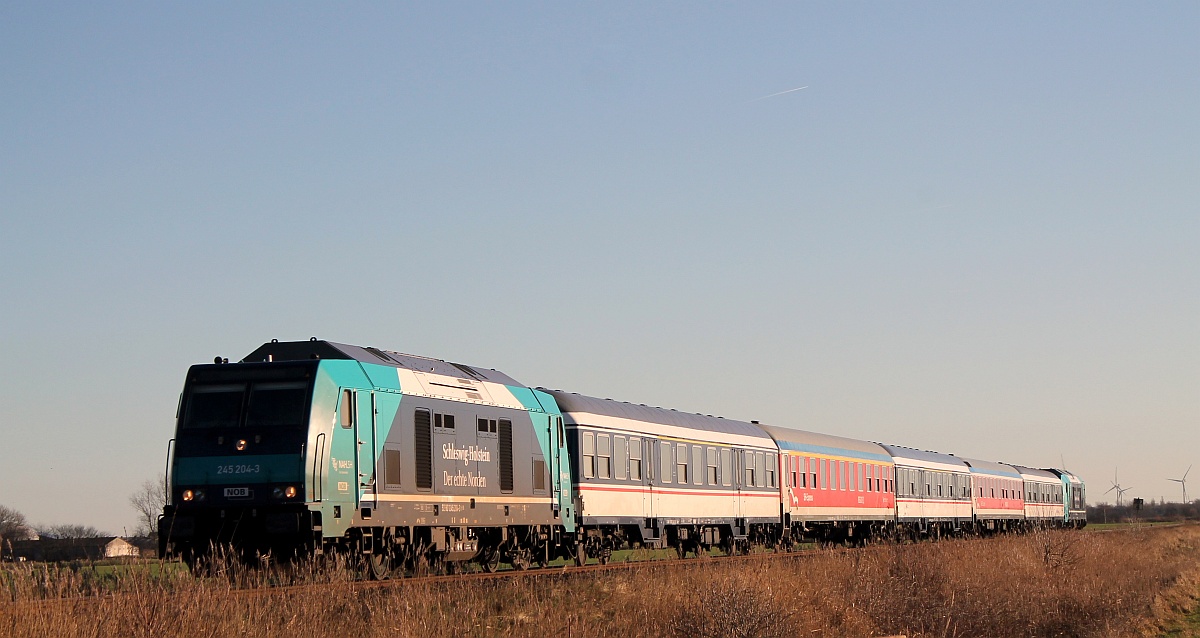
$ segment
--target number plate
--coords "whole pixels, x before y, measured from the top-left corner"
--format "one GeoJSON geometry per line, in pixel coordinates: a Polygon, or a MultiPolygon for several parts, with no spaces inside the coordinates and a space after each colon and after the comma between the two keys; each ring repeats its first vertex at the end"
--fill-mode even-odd
{"type": "Polygon", "coordinates": [[[228,487],[224,489],[224,496],[227,498],[247,498],[251,496],[250,488],[246,487],[228,487]]]}

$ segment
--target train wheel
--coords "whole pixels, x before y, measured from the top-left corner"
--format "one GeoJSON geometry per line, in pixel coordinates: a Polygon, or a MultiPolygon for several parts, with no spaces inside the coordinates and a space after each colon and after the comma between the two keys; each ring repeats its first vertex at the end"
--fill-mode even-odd
{"type": "Polygon", "coordinates": [[[514,570],[521,571],[527,570],[529,568],[530,564],[529,556],[527,550],[519,549],[510,554],[510,562],[514,570]]]}
{"type": "Polygon", "coordinates": [[[484,571],[488,573],[493,573],[497,571],[500,563],[500,553],[498,549],[492,549],[480,562],[484,571]]]}
{"type": "Polygon", "coordinates": [[[392,561],[389,553],[375,553],[362,555],[363,570],[370,579],[375,580],[385,580],[390,577],[392,569],[392,561]]]}

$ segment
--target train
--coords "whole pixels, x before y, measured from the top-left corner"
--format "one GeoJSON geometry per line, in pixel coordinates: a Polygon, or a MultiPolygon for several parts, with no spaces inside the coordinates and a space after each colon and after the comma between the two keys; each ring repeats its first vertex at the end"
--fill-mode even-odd
{"type": "Polygon", "coordinates": [[[491,572],[503,562],[521,570],[562,559],[579,564],[608,561],[614,551],[629,547],[673,549],[681,556],[708,552],[745,553],[756,547],[789,548],[800,542],[859,544],[869,539],[994,533],[1040,526],[1086,526],[1085,485],[1073,472],[986,461],[768,424],[701,415],[524,385],[500,371],[370,347],[313,339],[306,341],[269,341],[233,364],[222,358],[188,368],[167,453],[169,495],[158,522],[159,556],[178,558],[195,568],[225,551],[245,561],[293,561],[340,555],[378,579],[414,570],[454,570],[474,563],[491,572]]]}

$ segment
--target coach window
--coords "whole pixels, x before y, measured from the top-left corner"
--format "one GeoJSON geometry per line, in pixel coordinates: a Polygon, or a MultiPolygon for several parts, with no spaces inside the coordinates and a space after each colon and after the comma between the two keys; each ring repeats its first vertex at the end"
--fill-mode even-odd
{"type": "Polygon", "coordinates": [[[678,483],[682,485],[688,483],[688,454],[687,445],[683,443],[679,443],[676,447],[676,479],[678,483]]]}
{"type": "Polygon", "coordinates": [[[597,452],[596,450],[598,477],[605,479],[611,478],[612,460],[612,448],[610,436],[607,434],[597,434],[597,452]]]}
{"type": "Polygon", "coordinates": [[[629,480],[640,481],[642,478],[642,439],[632,436],[629,440],[629,480]]]}
{"type": "Polygon", "coordinates": [[[818,483],[818,473],[819,469],[818,464],[818,460],[814,457],[809,457],[809,471],[811,475],[811,480],[810,485],[812,489],[817,489],[818,483]]]}
{"type": "Polygon", "coordinates": [[[673,453],[673,445],[668,442],[659,441],[660,477],[660,482],[664,484],[672,482],[673,453]]]}
{"type": "Polygon", "coordinates": [[[627,476],[628,460],[628,454],[625,437],[614,435],[613,442],[614,474],[614,478],[620,480],[625,480],[627,476]]]}
{"type": "Polygon", "coordinates": [[[703,473],[702,469],[704,466],[704,450],[702,446],[694,445],[691,448],[692,453],[690,466],[692,469],[693,482],[697,485],[703,484],[703,473]]]}
{"type": "Polygon", "coordinates": [[[764,458],[764,454],[761,452],[754,452],[755,476],[755,487],[762,487],[765,485],[764,458]]]}
{"type": "Polygon", "coordinates": [[[820,459],[818,477],[819,475],[819,489],[826,489],[826,459],[820,459]]]}
{"type": "Polygon", "coordinates": [[[583,468],[584,478],[594,478],[596,473],[595,469],[595,446],[594,433],[583,433],[583,468]]]}
{"type": "Polygon", "coordinates": [[[708,485],[714,486],[718,485],[718,452],[716,448],[710,447],[706,448],[707,464],[707,479],[708,485]]]}
{"type": "Polygon", "coordinates": [[[733,475],[731,450],[728,448],[720,448],[719,452],[720,460],[720,472],[721,484],[729,487],[732,483],[733,475]]]}
{"type": "Polygon", "coordinates": [[[791,487],[802,487],[803,480],[802,479],[805,471],[804,466],[806,459],[802,457],[792,457],[793,467],[791,473],[791,487]]]}

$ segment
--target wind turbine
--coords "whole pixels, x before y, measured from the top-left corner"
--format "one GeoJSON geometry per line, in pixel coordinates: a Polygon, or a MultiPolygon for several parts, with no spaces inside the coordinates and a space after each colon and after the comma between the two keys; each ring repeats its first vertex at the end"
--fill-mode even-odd
{"type": "Polygon", "coordinates": [[[1176,479],[1168,479],[1168,480],[1181,483],[1182,488],[1183,492],[1183,501],[1185,504],[1189,502],[1187,497],[1186,486],[1186,478],[1192,466],[1190,464],[1189,467],[1185,472],[1182,478],[1176,479]]]}
{"type": "Polygon", "coordinates": [[[1120,506],[1124,493],[1133,488],[1122,488],[1118,481],[1116,468],[1114,470],[1114,479],[1112,482],[1112,486],[1103,494],[1107,494],[1111,492],[1115,492],[1116,496],[1117,505],[1120,506]]]}

